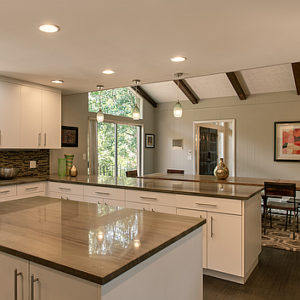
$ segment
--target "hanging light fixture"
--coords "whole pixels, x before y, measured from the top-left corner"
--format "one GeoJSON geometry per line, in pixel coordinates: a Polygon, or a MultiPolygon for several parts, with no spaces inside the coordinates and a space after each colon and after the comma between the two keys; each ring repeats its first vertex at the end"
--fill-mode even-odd
{"type": "Polygon", "coordinates": [[[136,79],[132,81],[135,83],[136,86],[135,87],[136,94],[135,97],[135,106],[132,112],[133,118],[133,120],[139,120],[140,118],[140,110],[138,106],[137,105],[137,97],[138,97],[137,95],[138,85],[140,81],[141,80],[136,79]]]}
{"type": "MultiPolygon", "coordinates": [[[[179,101],[179,97],[178,95],[178,100],[174,107],[173,108],[173,114],[175,118],[181,118],[183,113],[183,109],[182,106],[179,101]]],[[[183,74],[184,73],[182,73],[178,73],[174,74],[177,79],[178,81],[179,79],[183,74]]]]}
{"type": "Polygon", "coordinates": [[[101,97],[102,91],[104,87],[103,85],[97,85],[97,88],[101,90],[100,95],[100,100],[99,111],[97,113],[97,122],[99,122],[99,123],[104,121],[104,115],[101,109],[101,97]]]}

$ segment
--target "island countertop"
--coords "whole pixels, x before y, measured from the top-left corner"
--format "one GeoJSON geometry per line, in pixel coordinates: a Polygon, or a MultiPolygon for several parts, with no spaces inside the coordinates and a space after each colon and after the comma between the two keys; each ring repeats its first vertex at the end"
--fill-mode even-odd
{"type": "Polygon", "coordinates": [[[63,272],[103,285],[178,240],[205,224],[205,219],[188,217],[115,207],[111,207],[107,205],[54,199],[53,198],[37,196],[35,197],[4,202],[0,203],[0,251],[20,257],[63,272]]]}
{"type": "Polygon", "coordinates": [[[123,177],[101,176],[90,176],[80,175],[76,177],[60,177],[56,175],[50,175],[48,179],[49,181],[54,182],[100,186],[118,188],[131,189],[155,192],[171,193],[189,195],[232,199],[247,200],[262,191],[263,187],[215,183],[213,182],[210,183],[206,182],[195,182],[171,180],[166,180],[147,178],[133,178],[123,177]]]}

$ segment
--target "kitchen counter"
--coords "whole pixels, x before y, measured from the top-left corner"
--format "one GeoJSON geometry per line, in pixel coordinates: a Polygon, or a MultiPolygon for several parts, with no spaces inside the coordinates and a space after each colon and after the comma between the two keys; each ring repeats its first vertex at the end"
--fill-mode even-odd
{"type": "Polygon", "coordinates": [[[229,177],[225,180],[218,180],[215,176],[209,175],[201,175],[179,174],[155,173],[151,174],[147,174],[138,178],[151,179],[162,180],[183,181],[194,182],[213,183],[226,184],[243,185],[250,186],[263,187],[265,182],[276,182],[295,183],[297,191],[300,191],[300,181],[296,180],[273,179],[263,178],[241,177],[229,177]]]}
{"type": "Polygon", "coordinates": [[[30,198],[11,201],[0,203],[0,251],[46,266],[101,285],[105,284],[123,273],[199,228],[205,223],[205,219],[179,216],[110,206],[106,205],[70,201],[37,196],[30,198]]]}
{"type": "Polygon", "coordinates": [[[0,187],[3,186],[13,185],[18,184],[24,184],[37,182],[46,181],[48,180],[48,176],[39,177],[35,176],[25,176],[23,177],[17,177],[13,179],[0,179],[0,187]]]}
{"type": "Polygon", "coordinates": [[[224,184],[213,182],[195,182],[171,180],[166,180],[147,178],[107,177],[109,176],[88,176],[80,175],[74,178],[70,177],[60,177],[56,175],[50,175],[48,181],[75,184],[79,184],[120,188],[141,190],[155,192],[172,193],[199,196],[203,196],[232,199],[247,200],[262,191],[263,187],[228,184],[224,184]]]}

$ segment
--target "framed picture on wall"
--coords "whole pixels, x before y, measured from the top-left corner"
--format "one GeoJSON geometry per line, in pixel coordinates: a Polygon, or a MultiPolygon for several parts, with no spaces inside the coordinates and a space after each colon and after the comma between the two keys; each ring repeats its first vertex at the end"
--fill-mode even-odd
{"type": "Polygon", "coordinates": [[[155,148],[155,135],[153,134],[145,134],[145,148],[155,148]]]}
{"type": "Polygon", "coordinates": [[[78,127],[62,126],[61,137],[61,146],[64,147],[78,147],[78,127]]]}
{"type": "Polygon", "coordinates": [[[285,161],[300,162],[300,121],[296,121],[292,122],[274,122],[274,161],[285,161]]]}

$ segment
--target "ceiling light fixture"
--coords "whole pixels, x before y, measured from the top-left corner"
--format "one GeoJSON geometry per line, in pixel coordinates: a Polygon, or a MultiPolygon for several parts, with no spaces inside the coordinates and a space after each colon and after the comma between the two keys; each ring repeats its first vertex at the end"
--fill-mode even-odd
{"type": "Polygon", "coordinates": [[[179,56],[175,56],[177,57],[172,57],[170,60],[173,62],[182,62],[188,59],[185,57],[179,56]]]}
{"type": "Polygon", "coordinates": [[[96,87],[101,90],[100,95],[99,111],[97,113],[97,122],[101,123],[102,122],[104,121],[104,115],[101,109],[101,97],[102,91],[104,87],[103,85],[97,85],[96,87]]]}
{"type": "MultiPolygon", "coordinates": [[[[173,108],[173,114],[175,118],[181,118],[183,113],[183,110],[181,105],[179,101],[179,97],[178,95],[178,100],[174,107],[173,108]]],[[[182,73],[178,73],[174,74],[177,79],[178,81],[179,79],[183,74],[184,73],[182,73]]]]}
{"type": "Polygon", "coordinates": [[[54,33],[59,31],[60,29],[60,27],[56,25],[50,24],[44,24],[40,26],[39,25],[39,30],[43,32],[50,33],[54,33]]]}
{"type": "Polygon", "coordinates": [[[102,73],[106,75],[110,75],[116,73],[114,71],[110,69],[105,69],[107,70],[103,70],[102,73]]]}
{"type": "Polygon", "coordinates": [[[62,80],[53,80],[50,82],[57,84],[62,84],[65,82],[62,80]]]}
{"type": "Polygon", "coordinates": [[[135,106],[132,112],[133,118],[133,120],[139,120],[140,118],[140,110],[138,106],[137,105],[137,99],[138,95],[137,97],[138,91],[138,85],[140,82],[140,80],[136,79],[132,81],[135,83],[136,86],[135,87],[136,94],[135,97],[135,106]]]}

